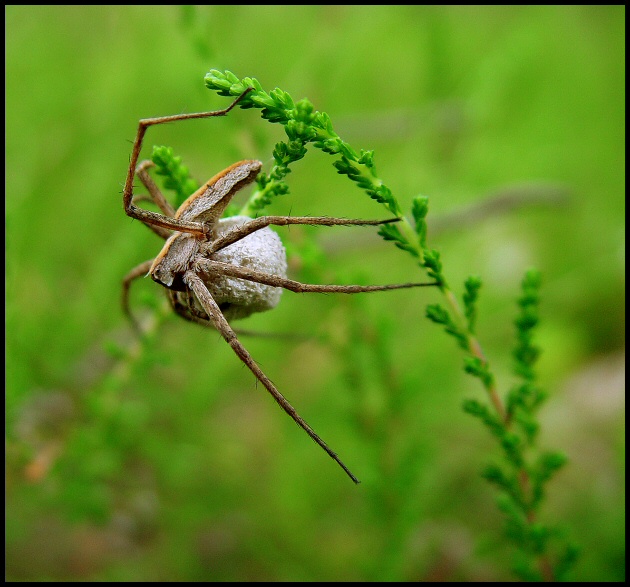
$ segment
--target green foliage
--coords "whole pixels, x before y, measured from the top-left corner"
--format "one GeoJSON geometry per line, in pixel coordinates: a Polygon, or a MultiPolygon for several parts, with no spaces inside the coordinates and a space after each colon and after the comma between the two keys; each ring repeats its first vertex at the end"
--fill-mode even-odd
{"type": "Polygon", "coordinates": [[[437,250],[425,249],[423,257],[423,267],[427,270],[427,274],[431,277],[434,278],[443,290],[446,288],[446,282],[442,273],[442,264],[440,260],[440,255],[437,250]]]}
{"type": "Polygon", "coordinates": [[[465,412],[479,418],[490,431],[493,434],[500,439],[504,436],[506,430],[505,423],[493,412],[491,410],[489,406],[474,399],[468,399],[463,402],[462,408],[465,412]]]}
{"type": "Polygon", "coordinates": [[[539,290],[541,282],[540,272],[532,269],[527,272],[522,282],[522,295],[518,300],[520,313],[515,322],[517,330],[517,344],[513,354],[515,361],[515,374],[530,382],[535,379],[534,366],[539,357],[540,351],[532,342],[533,332],[539,320],[538,315],[539,290]]]}
{"type": "Polygon", "coordinates": [[[478,297],[478,293],[482,283],[480,278],[471,276],[466,281],[464,285],[466,290],[463,297],[465,311],[465,315],[468,321],[467,325],[468,331],[474,334],[475,332],[475,324],[477,316],[476,303],[478,297]]]}
{"type": "MultiPolygon", "coordinates": [[[[535,384],[536,374],[533,369],[540,352],[533,342],[534,327],[538,324],[538,311],[540,275],[536,270],[528,270],[522,282],[522,296],[518,299],[519,315],[515,321],[517,345],[513,354],[516,360],[515,373],[525,381],[513,387],[507,395],[505,411],[501,408],[494,391],[495,383],[487,361],[479,356],[468,356],[465,360],[465,371],[480,379],[490,394],[498,413],[491,411],[490,407],[475,400],[466,400],[463,410],[480,419],[500,443],[505,460],[505,465],[488,465],[483,474],[484,478],[499,487],[503,494],[498,505],[506,515],[506,534],[526,556],[520,559],[513,571],[523,580],[550,580],[567,572],[576,559],[573,548],[564,539],[555,549],[555,569],[548,560],[552,550],[548,539],[559,532],[535,522],[535,515],[544,497],[545,485],[566,462],[566,456],[557,452],[540,452],[536,458],[535,438],[540,427],[535,412],[547,395],[535,384]],[[559,555],[558,550],[564,549],[571,554],[559,555]],[[525,449],[529,447],[534,456],[527,456],[525,449]]],[[[473,337],[474,307],[481,281],[471,277],[466,281],[464,299],[469,334],[458,332],[457,339],[473,337]]]]}
{"type": "Polygon", "coordinates": [[[434,323],[443,325],[447,333],[455,338],[462,349],[468,350],[469,346],[468,338],[465,332],[455,324],[447,310],[438,304],[433,304],[426,307],[426,317],[434,323]]]}
{"type": "Polygon", "coordinates": [[[412,213],[415,223],[415,228],[420,244],[423,249],[426,248],[427,230],[426,218],[428,211],[428,197],[424,196],[416,196],[413,201],[412,206],[412,213]]]}
{"type": "Polygon", "coordinates": [[[515,360],[514,371],[516,376],[523,379],[522,383],[513,386],[507,395],[506,402],[507,417],[511,420],[521,429],[530,445],[534,443],[539,427],[535,414],[547,397],[547,393],[536,384],[536,373],[534,368],[540,354],[540,350],[533,342],[534,330],[539,321],[538,314],[539,292],[541,280],[540,274],[535,270],[529,270],[525,275],[522,282],[522,295],[518,300],[519,314],[514,322],[516,327],[516,344],[513,354],[515,360]]]}
{"type": "Polygon", "coordinates": [[[567,463],[567,458],[564,454],[557,452],[545,452],[540,454],[537,460],[530,469],[530,478],[532,485],[532,491],[531,508],[538,508],[544,496],[544,489],[545,485],[552,477],[559,470],[567,463]]]}
{"type": "Polygon", "coordinates": [[[393,242],[396,247],[410,253],[415,257],[419,257],[420,254],[417,247],[408,241],[402,233],[399,227],[392,223],[393,224],[384,224],[379,227],[378,234],[383,237],[384,240],[393,242]]]}
{"type": "Polygon", "coordinates": [[[176,195],[176,209],[193,193],[198,189],[199,185],[190,175],[188,168],[182,164],[181,157],[176,157],[172,148],[164,146],[154,146],[151,159],[155,165],[155,173],[164,177],[163,184],[165,188],[174,191],[176,195]]]}
{"type": "MultiPolygon", "coordinates": [[[[465,372],[479,379],[487,390],[494,386],[494,378],[487,362],[475,356],[469,356],[465,358],[464,367],[465,372]]],[[[464,333],[462,336],[466,336],[464,333]]]]}

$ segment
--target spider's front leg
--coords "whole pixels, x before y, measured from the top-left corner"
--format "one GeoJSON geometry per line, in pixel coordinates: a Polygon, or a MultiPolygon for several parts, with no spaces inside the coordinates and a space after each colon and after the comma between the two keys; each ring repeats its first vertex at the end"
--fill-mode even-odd
{"type": "Polygon", "coordinates": [[[265,387],[281,407],[332,459],[336,461],[346,473],[355,483],[359,483],[359,481],[332,450],[299,415],[296,411],[254,361],[249,353],[240,342],[233,330],[223,315],[218,305],[199,276],[194,271],[187,271],[184,276],[184,281],[194,293],[215,327],[241,360],[265,387]]]}
{"type": "Polygon", "coordinates": [[[139,156],[146,131],[150,126],[183,120],[221,116],[225,115],[254,88],[248,88],[229,106],[222,110],[208,112],[185,114],[145,119],[140,120],[133,148],[126,180],[123,192],[123,203],[126,214],[145,223],[167,229],[204,236],[209,232],[210,228],[201,222],[183,218],[170,217],[140,208],[133,203],[133,181],[139,156]]]}

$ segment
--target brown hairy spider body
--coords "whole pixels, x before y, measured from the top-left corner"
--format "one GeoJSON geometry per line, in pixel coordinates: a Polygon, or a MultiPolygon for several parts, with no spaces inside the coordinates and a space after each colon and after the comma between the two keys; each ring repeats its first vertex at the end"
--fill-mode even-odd
{"type": "Polygon", "coordinates": [[[286,278],[286,254],[278,235],[270,229],[269,225],[284,226],[295,224],[328,226],[343,225],[376,225],[399,220],[358,220],[324,217],[302,217],[268,216],[252,219],[242,216],[220,219],[233,195],[254,180],[263,166],[259,161],[247,160],[236,163],[215,176],[195,192],[175,211],[161,193],[147,171],[153,164],[147,160],[136,167],[146,129],[152,125],[181,120],[225,115],[252,89],[248,89],[227,108],[220,111],[180,115],[140,120],[123,194],[123,201],[126,214],[141,221],[166,241],[156,258],[146,261],[130,271],[123,281],[123,309],[139,333],[139,326],[132,317],[129,307],[129,288],[132,281],[147,274],[165,288],[173,310],[184,318],[216,329],[282,408],[299,426],[337,462],[355,483],[359,481],[328,446],[300,416],[258,366],[237,337],[229,322],[277,306],[283,288],[296,292],[324,292],[353,293],[389,290],[436,284],[432,283],[411,283],[376,286],[303,284],[286,278]],[[133,181],[135,174],[139,177],[162,214],[152,212],[136,206],[136,202],[147,197],[133,197],[133,181]]]}

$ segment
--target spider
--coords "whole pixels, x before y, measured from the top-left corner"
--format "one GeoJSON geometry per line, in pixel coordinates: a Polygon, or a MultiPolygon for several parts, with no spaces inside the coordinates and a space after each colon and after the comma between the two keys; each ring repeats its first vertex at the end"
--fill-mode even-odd
{"type": "Polygon", "coordinates": [[[260,368],[237,337],[229,321],[273,308],[278,302],[283,288],[296,292],[322,292],[353,293],[379,291],[431,285],[436,283],[413,283],[386,285],[317,285],[300,283],[286,277],[286,253],[278,236],[269,226],[285,226],[294,224],[327,226],[346,225],[376,225],[399,221],[398,217],[385,220],[366,220],[320,217],[265,216],[254,219],[241,216],[220,219],[232,196],[256,178],[262,166],[261,162],[253,160],[240,161],[214,176],[194,193],[175,211],[147,172],[154,163],[147,161],[137,164],[145,132],[151,126],[176,121],[225,115],[240,102],[252,88],[248,88],[227,108],[217,111],[176,115],[140,120],[123,192],[124,209],[127,215],[139,220],[166,241],[156,258],[145,261],[130,271],[123,280],[122,308],[136,330],[141,331],[129,309],[129,289],[132,281],[148,274],[155,281],[164,287],[173,310],[183,318],[216,329],[242,361],[269,392],[281,407],[345,472],[356,483],[360,482],[334,452],[301,417],[260,368]],[[136,203],[149,197],[133,195],[133,181],[136,174],[146,188],[152,201],[158,206],[162,214],[138,207],[136,203]]]}

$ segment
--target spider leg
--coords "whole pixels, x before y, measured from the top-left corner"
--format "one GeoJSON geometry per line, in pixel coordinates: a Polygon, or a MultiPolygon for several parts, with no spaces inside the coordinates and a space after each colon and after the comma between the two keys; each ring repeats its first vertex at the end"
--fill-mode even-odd
{"type": "Polygon", "coordinates": [[[203,223],[177,219],[140,208],[133,203],[133,181],[136,170],[136,166],[142,146],[143,139],[147,129],[151,126],[176,121],[225,115],[254,88],[247,88],[231,105],[222,110],[208,112],[184,114],[144,119],[140,120],[130,159],[130,163],[123,192],[123,203],[126,214],[148,224],[182,232],[187,232],[203,236],[208,230],[203,223]]]}
{"type": "Polygon", "coordinates": [[[355,225],[361,226],[368,225],[377,225],[395,222],[399,221],[399,218],[395,218],[383,220],[371,220],[349,219],[329,217],[317,217],[263,216],[245,223],[230,230],[212,242],[207,249],[207,254],[211,254],[228,246],[254,232],[270,225],[284,226],[291,225],[317,225],[322,226],[355,225]]]}
{"type": "MultiPolygon", "coordinates": [[[[173,233],[169,230],[160,226],[155,225],[147,222],[146,221],[142,221],[145,226],[146,226],[153,232],[165,240],[169,238],[173,233]]],[[[143,195],[138,196],[134,196],[132,200],[134,204],[141,201],[154,201],[147,196],[143,195]]]]}
{"type": "Polygon", "coordinates": [[[129,303],[129,290],[132,281],[147,274],[154,260],[150,259],[133,268],[124,278],[122,284],[122,297],[121,299],[123,312],[130,321],[136,333],[140,335],[141,331],[139,324],[131,313],[129,303]]]}
{"type": "Polygon", "coordinates": [[[136,174],[148,191],[153,201],[166,216],[175,217],[175,210],[161,192],[157,185],[148,173],[148,170],[156,165],[150,160],[145,160],[136,167],[136,174]]]}
{"type": "Polygon", "coordinates": [[[187,271],[184,276],[184,281],[194,292],[201,305],[207,313],[215,327],[241,360],[265,387],[282,408],[331,458],[337,462],[346,473],[355,483],[359,483],[359,481],[328,446],[301,417],[254,361],[249,353],[240,342],[229,324],[221,312],[219,307],[199,276],[192,271],[187,271]]]}
{"type": "Polygon", "coordinates": [[[306,284],[271,274],[199,257],[196,260],[196,264],[202,272],[225,275],[276,287],[281,287],[297,293],[311,292],[316,293],[344,293],[349,294],[378,291],[402,289],[425,286],[438,286],[438,282],[428,282],[364,286],[356,285],[330,285],[306,284]]]}
{"type": "MultiPolygon", "coordinates": [[[[149,193],[150,197],[143,195],[132,197],[132,203],[135,204],[140,201],[151,201],[156,204],[165,215],[171,217],[175,217],[175,210],[161,192],[157,185],[149,175],[148,169],[156,165],[150,160],[145,160],[136,167],[136,174],[149,193]]],[[[172,231],[145,221],[142,222],[159,236],[165,240],[172,236],[172,231]]]]}

